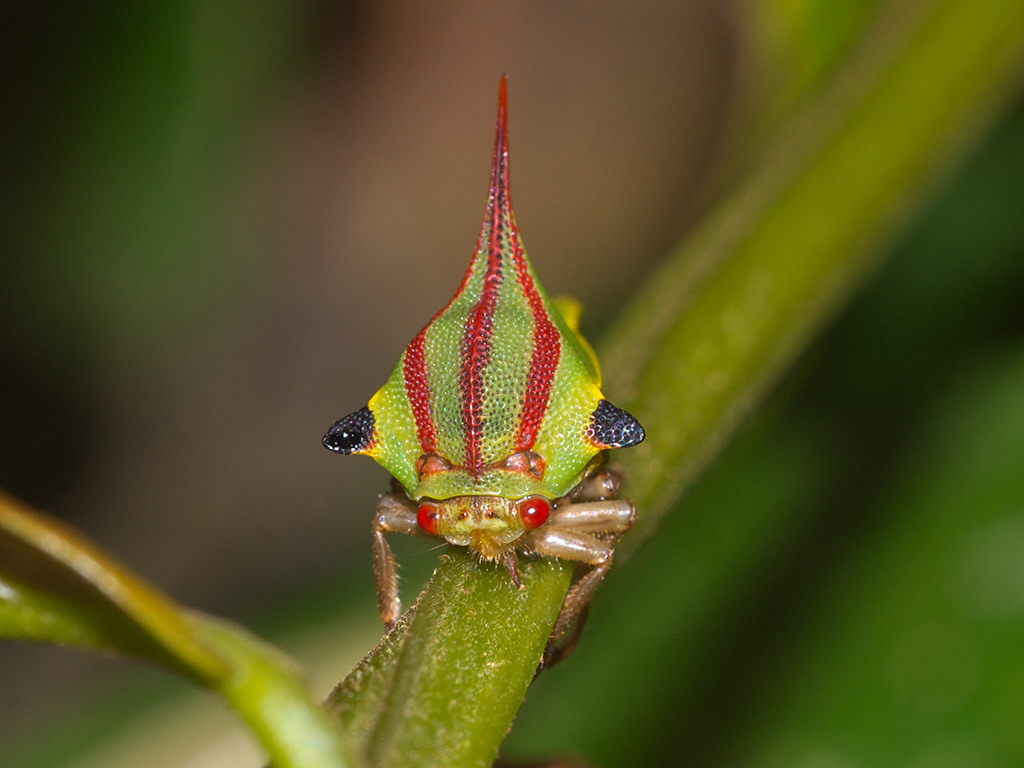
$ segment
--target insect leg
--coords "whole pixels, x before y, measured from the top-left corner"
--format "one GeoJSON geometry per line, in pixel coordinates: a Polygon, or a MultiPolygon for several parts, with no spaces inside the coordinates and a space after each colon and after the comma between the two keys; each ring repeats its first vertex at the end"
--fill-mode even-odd
{"type": "Polygon", "coordinates": [[[372,527],[374,568],[375,574],[378,608],[387,630],[390,630],[399,617],[401,612],[395,563],[392,551],[386,540],[385,534],[392,531],[420,536],[424,533],[417,523],[417,507],[402,493],[392,492],[381,496],[378,501],[372,527]]]}
{"type": "Polygon", "coordinates": [[[592,501],[616,498],[622,482],[622,476],[620,472],[614,469],[607,468],[601,469],[600,463],[591,467],[590,471],[578,485],[569,492],[565,499],[570,502],[592,501]]]}
{"type": "Polygon", "coordinates": [[[613,535],[616,542],[632,525],[635,517],[633,505],[627,500],[617,500],[581,502],[559,505],[551,514],[547,526],[579,532],[590,532],[608,535],[600,537],[607,542],[613,535]]]}
{"type": "Polygon", "coordinates": [[[580,615],[588,603],[595,589],[611,567],[615,545],[620,537],[633,523],[634,511],[631,503],[625,500],[564,505],[559,508],[546,525],[527,534],[525,543],[539,554],[580,562],[593,567],[573,583],[563,604],[552,632],[552,638],[557,639],[580,615]]]}

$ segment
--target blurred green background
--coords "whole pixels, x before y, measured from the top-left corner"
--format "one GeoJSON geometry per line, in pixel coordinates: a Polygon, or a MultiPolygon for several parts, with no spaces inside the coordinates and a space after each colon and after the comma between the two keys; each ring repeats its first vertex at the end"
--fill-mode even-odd
{"type": "MultiPolygon", "coordinates": [[[[549,290],[583,299],[585,329],[595,336],[651,265],[749,167],[879,12],[876,2],[618,3],[453,3],[442,10],[395,3],[225,2],[9,4],[0,14],[3,203],[0,220],[0,486],[78,526],[181,601],[219,614],[292,626],[349,605],[350,664],[376,632],[370,575],[369,514],[386,475],[368,460],[341,460],[320,448],[319,436],[334,419],[362,405],[387,374],[405,343],[452,292],[473,246],[484,205],[498,76],[508,72],[514,195],[524,241],[549,290]]],[[[508,754],[583,753],[597,765],[1008,766],[1024,764],[1024,170],[1024,103],[1019,98],[993,131],[924,203],[880,270],[667,523],[603,588],[577,657],[539,679],[513,731],[508,754]]],[[[0,765],[5,742],[42,732],[54,755],[82,720],[73,706],[130,669],[53,649],[6,644],[0,648],[0,765]]],[[[408,575],[430,568],[437,551],[403,543],[408,575]]]]}

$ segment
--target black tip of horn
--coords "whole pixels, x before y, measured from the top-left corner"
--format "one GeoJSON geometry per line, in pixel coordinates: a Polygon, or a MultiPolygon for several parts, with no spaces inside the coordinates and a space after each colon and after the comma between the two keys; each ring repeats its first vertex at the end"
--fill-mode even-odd
{"type": "Polygon", "coordinates": [[[601,400],[592,414],[588,432],[589,437],[594,444],[607,448],[619,448],[633,446],[645,440],[645,431],[636,418],[626,411],[615,406],[606,400],[601,400]]]}
{"type": "Polygon", "coordinates": [[[325,434],[322,440],[324,446],[330,450],[338,453],[349,454],[362,452],[368,449],[372,442],[375,423],[374,417],[369,408],[365,406],[359,410],[352,413],[335,422],[325,434]]]}

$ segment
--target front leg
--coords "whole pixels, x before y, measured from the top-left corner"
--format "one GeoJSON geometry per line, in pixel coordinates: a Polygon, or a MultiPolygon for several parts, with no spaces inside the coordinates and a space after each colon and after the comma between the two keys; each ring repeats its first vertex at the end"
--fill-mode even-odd
{"type": "Polygon", "coordinates": [[[598,585],[611,567],[614,548],[621,536],[632,526],[635,515],[633,505],[627,500],[610,500],[563,504],[559,506],[545,525],[527,534],[523,543],[538,554],[584,563],[593,567],[572,584],[556,620],[550,640],[555,642],[581,616],[598,585]]]}
{"type": "Polygon", "coordinates": [[[401,606],[398,591],[397,574],[392,550],[386,540],[385,533],[396,532],[412,535],[426,535],[417,522],[417,506],[401,491],[394,491],[380,497],[378,501],[372,527],[374,568],[375,574],[378,608],[387,630],[391,629],[401,614],[401,606]]]}

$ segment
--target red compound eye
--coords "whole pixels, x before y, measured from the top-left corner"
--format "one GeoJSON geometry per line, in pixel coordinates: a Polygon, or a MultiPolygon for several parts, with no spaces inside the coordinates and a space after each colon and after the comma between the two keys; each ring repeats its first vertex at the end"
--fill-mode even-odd
{"type": "Polygon", "coordinates": [[[417,513],[417,524],[427,533],[434,536],[438,535],[437,524],[438,510],[435,505],[428,503],[424,503],[419,506],[417,513]]]}
{"type": "Polygon", "coordinates": [[[551,509],[550,503],[547,499],[540,497],[530,497],[522,500],[518,502],[518,510],[520,518],[525,528],[529,530],[537,528],[546,522],[549,516],[551,509]]]}

